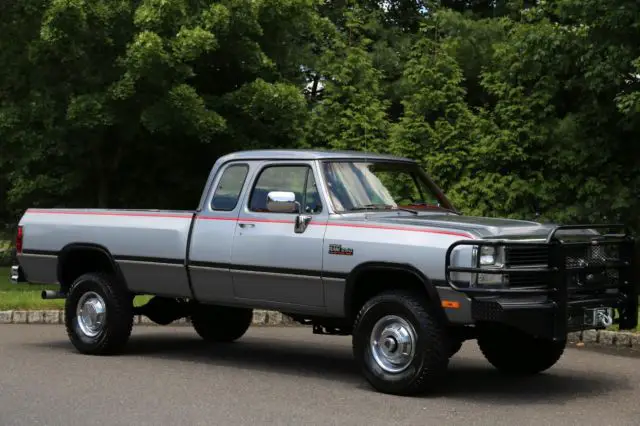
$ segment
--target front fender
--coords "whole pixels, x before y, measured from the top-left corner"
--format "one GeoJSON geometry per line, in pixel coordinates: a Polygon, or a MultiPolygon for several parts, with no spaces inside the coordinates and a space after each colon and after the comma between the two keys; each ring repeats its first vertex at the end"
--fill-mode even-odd
{"type": "MultiPolygon", "coordinates": [[[[349,321],[354,321],[357,314],[352,308],[356,294],[359,290],[359,286],[362,285],[359,278],[366,273],[382,271],[389,272],[395,272],[399,275],[411,275],[415,280],[426,293],[429,305],[431,306],[438,317],[443,321],[447,321],[447,317],[442,306],[442,301],[435,285],[431,280],[415,267],[411,264],[403,263],[378,262],[373,261],[363,263],[356,266],[348,275],[346,279],[344,302],[344,310],[349,321]]],[[[397,288],[404,288],[402,285],[397,288]]]]}

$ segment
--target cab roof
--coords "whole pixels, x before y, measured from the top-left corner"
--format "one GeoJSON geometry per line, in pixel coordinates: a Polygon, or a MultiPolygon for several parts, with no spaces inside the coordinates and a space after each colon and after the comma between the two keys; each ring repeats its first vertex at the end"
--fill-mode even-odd
{"type": "Polygon", "coordinates": [[[366,160],[384,160],[410,162],[415,163],[415,161],[408,158],[400,157],[387,154],[380,154],[368,152],[355,151],[325,150],[290,149],[286,150],[266,149],[264,150],[251,150],[239,151],[228,154],[220,158],[223,162],[231,160],[366,160]]]}

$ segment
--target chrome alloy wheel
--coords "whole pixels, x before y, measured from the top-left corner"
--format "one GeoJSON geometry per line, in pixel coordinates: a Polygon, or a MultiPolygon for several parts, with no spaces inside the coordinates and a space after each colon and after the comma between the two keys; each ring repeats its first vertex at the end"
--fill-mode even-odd
{"type": "Polygon", "coordinates": [[[378,320],[372,330],[370,340],[370,348],[374,359],[380,368],[389,373],[396,374],[405,370],[410,364],[414,358],[417,338],[416,333],[412,325],[404,319],[394,315],[388,315],[378,320]]]}
{"type": "Polygon", "coordinates": [[[103,329],[105,323],[106,313],[106,304],[103,298],[95,292],[87,292],[81,296],[77,304],[76,314],[78,321],[78,325],[83,334],[84,334],[88,337],[96,337],[103,329]]]}

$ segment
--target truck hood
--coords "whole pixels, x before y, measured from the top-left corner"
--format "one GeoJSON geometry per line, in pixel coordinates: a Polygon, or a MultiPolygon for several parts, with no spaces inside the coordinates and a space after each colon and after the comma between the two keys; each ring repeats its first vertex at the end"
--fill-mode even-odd
{"type": "Polygon", "coordinates": [[[354,220],[383,225],[385,224],[431,227],[455,230],[466,231],[477,235],[481,238],[487,238],[532,239],[545,239],[549,233],[556,225],[552,224],[545,224],[531,221],[497,218],[466,216],[451,214],[428,214],[417,216],[412,216],[405,212],[396,212],[392,213],[374,214],[369,213],[354,220]]]}

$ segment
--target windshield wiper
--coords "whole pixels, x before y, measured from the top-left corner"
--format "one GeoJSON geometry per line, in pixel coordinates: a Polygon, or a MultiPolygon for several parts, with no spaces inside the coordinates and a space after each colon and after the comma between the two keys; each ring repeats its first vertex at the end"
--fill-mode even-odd
{"type": "Polygon", "coordinates": [[[423,202],[415,202],[417,203],[412,203],[413,206],[421,206],[428,207],[433,206],[445,211],[448,212],[458,215],[460,215],[460,213],[459,212],[452,209],[446,208],[439,205],[436,205],[423,202]]]}
{"type": "Polygon", "coordinates": [[[417,211],[411,209],[400,207],[395,207],[391,205],[385,204],[368,204],[366,205],[360,206],[349,209],[351,211],[366,210],[376,210],[380,209],[391,210],[400,210],[404,211],[409,212],[415,215],[419,215],[417,211]]]}

